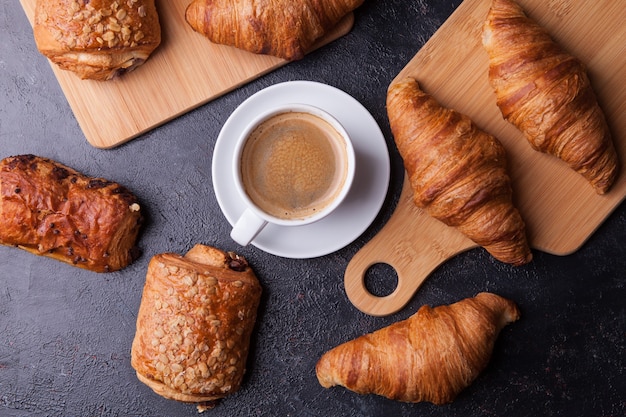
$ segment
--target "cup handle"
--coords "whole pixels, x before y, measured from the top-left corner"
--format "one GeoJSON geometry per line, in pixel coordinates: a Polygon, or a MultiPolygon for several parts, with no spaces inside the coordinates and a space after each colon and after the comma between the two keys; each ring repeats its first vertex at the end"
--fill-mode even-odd
{"type": "Polygon", "coordinates": [[[234,225],[230,235],[232,239],[240,245],[245,246],[249,244],[268,223],[257,215],[248,207],[234,225]]]}

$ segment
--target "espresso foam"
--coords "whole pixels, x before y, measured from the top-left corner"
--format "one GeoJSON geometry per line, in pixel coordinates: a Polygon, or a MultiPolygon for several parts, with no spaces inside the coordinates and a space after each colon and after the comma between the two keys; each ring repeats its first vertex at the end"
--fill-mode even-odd
{"type": "Polygon", "coordinates": [[[340,134],[329,123],[311,114],[300,112],[288,112],[271,117],[256,128],[251,134],[242,152],[241,163],[242,180],[247,194],[258,207],[269,214],[282,219],[299,219],[311,216],[324,209],[337,197],[346,180],[347,172],[347,154],[345,142],[340,134]]]}

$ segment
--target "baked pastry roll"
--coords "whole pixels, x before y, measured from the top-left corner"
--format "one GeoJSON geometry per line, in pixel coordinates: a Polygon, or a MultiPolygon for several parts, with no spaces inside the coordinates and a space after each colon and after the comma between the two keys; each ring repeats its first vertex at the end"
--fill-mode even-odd
{"type": "Polygon", "coordinates": [[[161,31],[157,11],[153,0],[37,0],[34,21],[34,38],[39,51],[62,69],[75,72],[81,79],[108,80],[129,71],[144,63],[161,42],[161,31]]]}
{"type": "Polygon", "coordinates": [[[32,253],[49,257],[86,269],[98,272],[116,271],[126,266],[136,259],[140,252],[135,245],[143,218],[137,198],[127,189],[119,184],[100,178],[89,177],[57,162],[32,155],[21,155],[3,159],[0,163],[0,243],[19,247],[32,253]]]}
{"type": "Polygon", "coordinates": [[[496,94],[497,104],[504,118],[519,129],[526,137],[533,149],[558,157],[587,180],[598,194],[606,194],[618,175],[618,157],[605,116],[598,103],[583,63],[566,51],[552,39],[546,30],[527,16],[518,4],[510,0],[494,0],[483,27],[482,41],[489,57],[489,80],[496,94]]]}
{"type": "Polygon", "coordinates": [[[458,230],[484,248],[498,260],[514,265],[520,265],[530,262],[532,255],[527,240],[525,223],[513,203],[511,181],[508,173],[506,151],[496,138],[479,129],[467,116],[442,106],[431,96],[422,91],[414,78],[407,78],[393,83],[388,90],[387,107],[391,129],[414,193],[414,202],[431,216],[458,230]]]}
{"type": "Polygon", "coordinates": [[[362,4],[362,0],[200,0],[194,0],[186,9],[186,20],[191,27],[215,43],[233,46],[257,54],[267,54],[289,60],[295,60],[303,58],[317,40],[338,24],[341,19],[362,4]]]}
{"type": "Polygon", "coordinates": [[[183,402],[202,403],[218,400],[238,390],[245,371],[250,339],[254,327],[262,290],[259,282],[245,259],[233,253],[227,253],[209,246],[196,245],[184,256],[170,253],[158,254],[149,262],[131,353],[131,364],[140,380],[160,395],[166,398],[183,402]]]}
{"type": "Polygon", "coordinates": [[[462,300],[453,304],[434,307],[422,306],[412,317],[344,343],[326,352],[319,360],[316,366],[316,373],[320,384],[326,388],[339,385],[360,394],[375,394],[403,402],[429,402],[439,405],[453,401],[460,392],[471,384],[488,364],[496,340],[502,328],[519,319],[520,313],[515,303],[493,293],[480,293],[475,297],[462,300]]]}

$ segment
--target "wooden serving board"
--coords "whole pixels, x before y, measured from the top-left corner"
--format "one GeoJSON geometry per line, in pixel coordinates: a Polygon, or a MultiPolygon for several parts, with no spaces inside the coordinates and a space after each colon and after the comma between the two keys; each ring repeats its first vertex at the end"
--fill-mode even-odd
{"type": "MultiPolygon", "coordinates": [[[[98,148],[110,148],[121,144],[141,134],[283,65],[289,62],[272,56],[252,54],[232,47],[213,44],[204,37],[193,31],[184,18],[185,9],[191,1],[157,1],[162,31],[162,43],[145,64],[119,78],[104,82],[82,80],[72,73],[59,69],[55,64],[51,66],[79,124],[89,143],[98,148]]],[[[350,13],[329,33],[317,42],[314,49],[326,44],[348,33],[352,27],[355,17],[350,13]]],[[[19,0],[32,26],[36,0],[19,0]]]]}
{"type": "MultiPolygon", "coordinates": [[[[622,1],[606,0],[518,0],[526,12],[549,30],[553,38],[588,65],[590,78],[609,123],[623,169],[614,186],[606,196],[599,196],[580,175],[572,171],[559,159],[533,151],[521,133],[503,119],[495,103],[495,94],[487,82],[488,57],[481,44],[481,29],[490,5],[490,0],[465,0],[400,73],[395,80],[411,75],[419,81],[423,90],[431,94],[444,105],[470,116],[478,126],[500,139],[508,152],[515,202],[525,220],[531,247],[551,254],[568,255],[579,248],[626,196],[626,24],[626,9],[622,1]]],[[[345,289],[350,300],[359,310],[372,315],[386,315],[396,312],[406,304],[433,270],[450,258],[477,245],[458,232],[431,218],[412,203],[412,191],[406,180],[396,210],[384,228],[353,257],[345,271],[345,289]],[[368,268],[377,263],[387,263],[396,269],[399,283],[393,293],[383,297],[372,296],[365,287],[364,278],[368,268]]]]}

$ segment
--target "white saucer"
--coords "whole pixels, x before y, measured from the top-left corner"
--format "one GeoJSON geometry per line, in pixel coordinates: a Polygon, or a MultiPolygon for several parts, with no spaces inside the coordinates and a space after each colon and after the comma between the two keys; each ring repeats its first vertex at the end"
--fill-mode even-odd
{"type": "Polygon", "coordinates": [[[351,136],[356,155],[356,172],[352,189],[338,209],[326,218],[310,225],[295,227],[268,225],[258,234],[251,244],[264,251],[278,256],[301,259],[322,256],[338,250],[351,243],[363,233],[376,217],[382,206],[388,190],[390,175],[390,164],[388,151],[384,137],[378,125],[369,112],[355,99],[341,90],[321,83],[306,81],[293,81],[273,85],[256,93],[244,101],[231,115],[225,123],[217,139],[213,153],[212,174],[215,195],[222,211],[232,226],[244,211],[243,202],[235,190],[231,167],[235,140],[249,122],[269,105],[298,102],[317,106],[329,112],[339,120],[351,136]]]}

